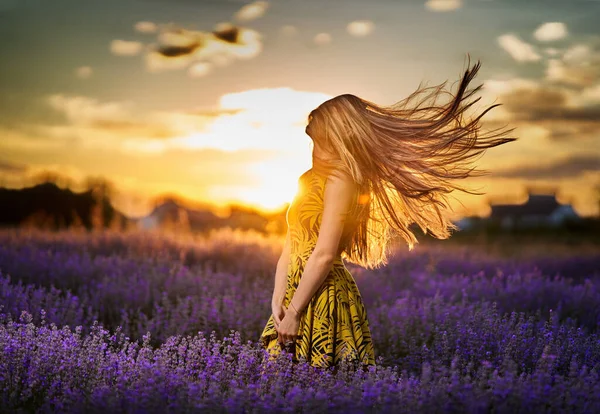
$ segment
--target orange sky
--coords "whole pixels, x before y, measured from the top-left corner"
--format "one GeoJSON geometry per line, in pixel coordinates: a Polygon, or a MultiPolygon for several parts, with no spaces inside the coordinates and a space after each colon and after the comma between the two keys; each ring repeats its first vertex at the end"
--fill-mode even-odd
{"type": "Polygon", "coordinates": [[[423,81],[431,85],[447,80],[451,86],[464,68],[466,52],[483,63],[478,81],[484,84],[481,106],[496,102],[505,104],[485,117],[491,126],[495,121],[515,126],[519,141],[489,150],[477,163],[491,175],[471,180],[465,185],[488,194],[484,197],[455,193],[457,217],[467,214],[489,215],[488,198],[518,203],[526,201],[526,186],[544,186],[556,191],[559,202],[572,204],[581,215],[598,214],[598,189],[600,175],[600,33],[593,17],[600,9],[599,3],[580,1],[578,9],[556,0],[521,2],[438,0],[403,2],[349,0],[345,3],[309,1],[249,2],[229,0],[203,3],[119,0],[76,5],[68,1],[0,3],[0,25],[7,34],[0,39],[0,106],[0,185],[15,187],[27,185],[42,171],[54,171],[82,184],[88,176],[104,176],[117,188],[116,206],[132,216],[148,213],[153,197],[168,192],[188,199],[215,203],[240,202],[268,209],[281,207],[294,196],[298,176],[311,167],[310,138],[303,133],[308,113],[325,100],[342,93],[352,93],[384,105],[400,101],[423,81]],[[55,25],[57,16],[65,17],[60,32],[55,25]]]}

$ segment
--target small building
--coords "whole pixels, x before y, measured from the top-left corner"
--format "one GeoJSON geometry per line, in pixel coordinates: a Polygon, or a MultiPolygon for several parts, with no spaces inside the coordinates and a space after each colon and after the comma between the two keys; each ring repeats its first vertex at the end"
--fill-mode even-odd
{"type": "Polygon", "coordinates": [[[546,227],[558,227],[562,225],[567,221],[572,220],[576,221],[581,219],[570,204],[559,204],[554,193],[550,194],[534,194],[528,191],[528,198],[526,202],[522,204],[491,204],[491,213],[486,221],[495,223],[499,223],[501,227],[506,229],[515,228],[546,227]]]}
{"type": "Polygon", "coordinates": [[[477,228],[481,221],[482,220],[478,217],[474,216],[467,216],[453,222],[458,228],[459,231],[466,231],[477,228]]]}

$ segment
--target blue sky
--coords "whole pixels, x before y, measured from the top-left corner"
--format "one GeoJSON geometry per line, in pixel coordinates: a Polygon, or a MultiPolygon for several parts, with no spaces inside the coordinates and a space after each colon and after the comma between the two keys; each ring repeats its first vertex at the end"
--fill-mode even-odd
{"type": "MultiPolygon", "coordinates": [[[[483,62],[476,82],[485,84],[482,101],[506,103],[490,120],[516,125],[519,141],[490,151],[479,161],[492,175],[470,181],[492,199],[524,202],[527,184],[556,190],[560,201],[573,204],[580,214],[597,214],[598,202],[593,188],[600,182],[600,28],[600,2],[591,0],[385,0],[277,0],[266,2],[215,0],[145,0],[63,1],[0,0],[0,179],[2,184],[15,187],[29,184],[40,171],[54,171],[81,183],[89,175],[101,175],[113,181],[119,190],[118,206],[132,213],[144,213],[151,197],[168,191],[196,201],[240,201],[265,207],[276,207],[294,195],[297,176],[310,167],[310,139],[303,133],[306,114],[324,100],[341,93],[352,93],[381,104],[399,102],[423,81],[432,85],[448,79],[451,86],[465,68],[467,53],[483,62]],[[158,46],[183,46],[199,41],[194,53],[182,54],[183,59],[156,58],[158,46]],[[212,31],[224,31],[238,29],[236,42],[216,42],[212,31]]],[[[470,212],[484,215],[489,211],[486,198],[455,194],[470,212]]]]}

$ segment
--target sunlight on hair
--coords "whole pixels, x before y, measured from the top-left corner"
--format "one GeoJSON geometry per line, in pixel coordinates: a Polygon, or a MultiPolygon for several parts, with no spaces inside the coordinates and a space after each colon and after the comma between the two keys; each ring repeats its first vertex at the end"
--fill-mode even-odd
{"type": "Polygon", "coordinates": [[[404,239],[411,251],[418,242],[412,223],[424,233],[439,239],[448,239],[457,227],[452,221],[454,214],[448,194],[456,190],[475,195],[482,195],[459,185],[455,180],[485,175],[488,171],[477,169],[473,161],[487,149],[517,140],[508,135],[513,129],[501,128],[482,131],[480,119],[498,104],[474,111],[473,107],[481,98],[472,99],[482,86],[468,87],[480,69],[479,61],[471,67],[470,62],[460,81],[457,91],[453,93],[445,88],[447,82],[431,87],[421,86],[406,98],[390,106],[382,106],[350,94],[339,95],[325,102],[312,112],[308,131],[316,146],[335,151],[335,155],[326,159],[313,155],[313,166],[324,175],[343,173],[350,176],[359,186],[359,203],[364,208],[353,218],[356,227],[351,240],[344,240],[344,257],[349,261],[371,269],[386,264],[391,238],[395,233],[404,239]]]}

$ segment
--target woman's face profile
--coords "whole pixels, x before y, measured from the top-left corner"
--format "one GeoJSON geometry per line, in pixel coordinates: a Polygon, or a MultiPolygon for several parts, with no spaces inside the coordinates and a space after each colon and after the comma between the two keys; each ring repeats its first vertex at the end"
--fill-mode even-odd
{"type": "Polygon", "coordinates": [[[319,158],[330,159],[335,158],[335,153],[331,151],[331,148],[327,148],[323,144],[319,139],[315,139],[314,133],[313,116],[314,111],[311,111],[308,117],[308,123],[305,129],[306,134],[311,138],[313,145],[313,154],[316,154],[319,158]]]}

